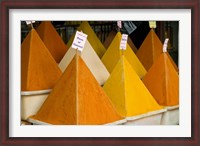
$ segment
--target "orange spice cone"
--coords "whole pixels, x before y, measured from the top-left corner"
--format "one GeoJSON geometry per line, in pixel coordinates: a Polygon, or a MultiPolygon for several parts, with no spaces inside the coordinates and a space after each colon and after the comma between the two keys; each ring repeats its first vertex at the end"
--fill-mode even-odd
{"type": "Polygon", "coordinates": [[[130,117],[146,113],[153,111],[161,110],[163,108],[162,107],[158,105],[158,104],[147,89],[136,73],[132,68],[132,67],[123,55],[115,67],[109,78],[103,87],[104,90],[110,98],[117,110],[121,115],[126,117],[130,117]]]}
{"type": "MultiPolygon", "coordinates": [[[[81,58],[83,59],[87,66],[89,68],[93,75],[96,79],[100,85],[103,85],[110,75],[110,73],[109,73],[99,57],[98,56],[90,44],[88,40],[86,40],[84,47],[80,54],[81,58]]],[[[64,71],[70,63],[73,58],[76,54],[76,50],[71,47],[70,47],[63,58],[59,64],[60,69],[64,72],[64,71]]]]}
{"type": "MultiPolygon", "coordinates": [[[[91,27],[87,21],[83,21],[79,27],[77,29],[78,31],[82,31],[84,33],[88,35],[88,37],[87,38],[92,47],[99,57],[100,58],[102,57],[106,50],[105,48],[97,36],[94,31],[91,27]]],[[[67,44],[68,48],[70,48],[72,44],[75,34],[74,33],[70,39],[67,44]]]]}
{"type": "Polygon", "coordinates": [[[24,91],[42,90],[49,89],[53,88],[55,84],[61,75],[62,73],[57,64],[44,44],[35,30],[36,29],[32,29],[22,43],[21,50],[21,90],[24,91]]]}
{"type": "Polygon", "coordinates": [[[117,121],[122,120],[122,118],[116,111],[114,107],[108,97],[89,70],[84,62],[79,55],[76,55],[71,62],[50,94],[41,108],[35,116],[30,118],[46,123],[60,125],[95,125],[111,123],[117,121]]]}
{"type": "MultiPolygon", "coordinates": [[[[117,31],[116,33],[113,29],[108,35],[103,44],[106,49],[107,49],[115,37],[117,33],[117,31]]],[[[128,41],[127,42],[131,48],[134,52],[135,54],[137,51],[137,49],[133,43],[130,37],[128,35],[128,41]]]]}
{"type": "Polygon", "coordinates": [[[156,100],[160,105],[167,106],[171,106],[178,105],[179,103],[179,79],[178,74],[174,68],[170,60],[168,55],[166,53],[162,53],[160,56],[149,70],[148,72],[143,79],[143,81],[146,86],[156,100]]]}
{"type": "MultiPolygon", "coordinates": [[[[120,59],[122,55],[122,53],[120,49],[121,34],[122,33],[118,32],[112,42],[104,55],[101,60],[104,64],[109,72],[111,73],[113,70],[115,66],[120,59]]],[[[146,73],[146,71],[142,64],[130,47],[127,43],[127,47],[125,51],[124,50],[124,55],[132,67],[136,72],[141,79],[146,73]]]]}
{"type": "Polygon", "coordinates": [[[166,52],[166,54],[168,57],[173,66],[177,73],[178,71],[179,73],[179,70],[177,66],[168,52],[166,52]]]}
{"type": "Polygon", "coordinates": [[[56,61],[58,64],[60,61],[63,57],[67,50],[67,47],[60,36],[59,35],[54,27],[51,23],[50,21],[45,21],[43,22],[42,22],[36,30],[42,40],[46,46],[49,50],[53,57],[56,61]]]}
{"type": "MultiPolygon", "coordinates": [[[[136,54],[139,59],[147,71],[148,71],[155,61],[156,61],[163,51],[163,45],[156,34],[152,28],[150,31],[143,42],[136,54]]],[[[170,59],[175,69],[178,71],[178,68],[172,59],[170,59]]]]}
{"type": "Polygon", "coordinates": [[[157,36],[153,29],[150,30],[150,31],[143,42],[138,51],[136,55],[137,55],[137,56],[140,60],[144,66],[147,71],[148,71],[151,66],[152,66],[155,61],[159,56],[162,52],[162,48],[163,46],[161,42],[157,36]]]}

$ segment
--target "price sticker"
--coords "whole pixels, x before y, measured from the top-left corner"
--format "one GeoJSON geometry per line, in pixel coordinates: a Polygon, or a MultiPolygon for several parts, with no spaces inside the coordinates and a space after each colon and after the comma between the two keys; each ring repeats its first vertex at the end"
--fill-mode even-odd
{"type": "Polygon", "coordinates": [[[152,28],[156,28],[156,21],[149,21],[149,27],[152,28]]]}
{"type": "Polygon", "coordinates": [[[117,26],[120,28],[122,28],[122,22],[121,21],[117,21],[117,26]]]}
{"type": "Polygon", "coordinates": [[[167,49],[169,38],[166,38],[163,45],[163,52],[167,52],[167,49]]]}
{"type": "Polygon", "coordinates": [[[77,31],[74,38],[72,45],[72,48],[77,49],[80,51],[82,51],[84,47],[87,37],[87,35],[82,32],[78,31],[77,31]]]}
{"type": "Polygon", "coordinates": [[[126,50],[127,43],[128,35],[126,34],[122,34],[122,36],[120,44],[120,49],[125,50],[126,50]]]}

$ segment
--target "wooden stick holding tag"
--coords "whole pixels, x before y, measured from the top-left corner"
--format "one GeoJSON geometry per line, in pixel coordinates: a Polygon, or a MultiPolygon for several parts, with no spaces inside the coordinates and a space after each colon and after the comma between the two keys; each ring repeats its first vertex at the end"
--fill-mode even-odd
{"type": "Polygon", "coordinates": [[[31,29],[35,28],[33,26],[33,23],[35,23],[35,21],[26,21],[26,25],[27,23],[28,27],[30,23],[31,29]]]}
{"type": "MultiPolygon", "coordinates": [[[[76,85],[75,89],[76,91],[76,96],[78,93],[78,71],[79,73],[78,69],[79,67],[78,64],[79,66],[78,59],[78,47],[76,50],[76,73],[75,71],[76,77],[75,76],[76,80],[75,78],[76,85]]],[[[78,116],[78,96],[74,97],[76,98],[76,104],[75,102],[76,106],[76,113],[78,116]]],[[[78,125],[78,117],[77,115],[76,125],[78,125]]]]}
{"type": "Polygon", "coordinates": [[[33,29],[33,27],[32,20],[30,24],[32,29],[33,29]]]}
{"type": "MultiPolygon", "coordinates": [[[[76,50],[75,57],[76,55],[76,61],[78,58],[78,48],[74,50],[76,50]]],[[[77,64],[77,61],[76,62],[77,64]]]]}

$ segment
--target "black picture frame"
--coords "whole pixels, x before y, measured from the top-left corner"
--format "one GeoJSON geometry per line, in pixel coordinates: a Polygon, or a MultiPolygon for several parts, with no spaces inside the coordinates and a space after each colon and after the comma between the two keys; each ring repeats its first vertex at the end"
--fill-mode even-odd
{"type": "Polygon", "coordinates": [[[199,40],[200,32],[200,21],[199,10],[200,4],[199,0],[142,0],[112,0],[108,1],[104,0],[98,0],[94,1],[90,0],[76,0],[72,1],[68,0],[66,1],[62,0],[60,1],[53,0],[49,1],[29,0],[17,0],[19,1],[11,0],[3,0],[1,3],[1,70],[1,104],[0,108],[1,110],[0,114],[1,134],[1,141],[0,145],[42,145],[40,146],[49,145],[139,145],[137,146],[147,145],[158,146],[162,145],[169,146],[167,145],[192,146],[196,146],[200,145],[199,135],[200,129],[200,124],[199,88],[199,61],[200,38],[199,40]],[[84,8],[89,9],[103,9],[107,8],[112,9],[176,9],[191,9],[192,13],[192,28],[191,26],[192,46],[191,75],[192,82],[191,86],[192,94],[192,117],[191,121],[192,125],[192,136],[187,138],[179,137],[165,137],[161,138],[155,137],[142,137],[138,138],[134,137],[133,138],[129,137],[110,137],[92,138],[88,137],[56,138],[43,138],[39,137],[35,138],[13,138],[9,137],[9,97],[9,32],[9,9],[29,9],[76,9],[74,8],[80,9],[84,8]]]}

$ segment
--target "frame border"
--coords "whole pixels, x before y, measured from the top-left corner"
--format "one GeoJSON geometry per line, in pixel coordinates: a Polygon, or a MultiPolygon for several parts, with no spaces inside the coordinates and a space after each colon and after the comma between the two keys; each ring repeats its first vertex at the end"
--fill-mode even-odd
{"type": "Polygon", "coordinates": [[[79,0],[71,1],[69,0],[65,1],[63,0],[59,1],[53,0],[49,1],[29,0],[30,1],[20,0],[17,1],[13,0],[3,0],[1,3],[1,35],[1,84],[1,103],[0,122],[1,126],[0,131],[1,141],[0,145],[19,145],[23,144],[46,145],[56,144],[67,145],[65,144],[74,145],[103,145],[143,145],[150,145],[154,146],[161,145],[192,145],[196,146],[200,145],[199,134],[200,128],[199,124],[200,122],[199,117],[200,113],[199,102],[198,96],[199,96],[198,88],[199,60],[200,62],[199,56],[200,40],[199,38],[200,34],[199,29],[200,23],[200,19],[199,12],[200,4],[199,0],[181,0],[181,2],[178,0],[132,0],[128,0],[124,1],[120,0],[112,0],[108,1],[104,0],[98,0],[94,2],[91,0],[79,0]],[[191,30],[192,42],[191,51],[192,55],[191,74],[192,85],[191,83],[192,111],[192,130],[192,134],[191,138],[177,138],[179,137],[167,138],[134,138],[114,138],[116,137],[108,138],[104,137],[98,138],[83,137],[75,138],[77,137],[69,138],[9,138],[9,117],[8,113],[9,109],[9,47],[9,9],[76,9],[107,9],[105,8],[113,9],[121,9],[119,8],[128,9],[182,9],[186,8],[192,10],[192,26],[191,30]]]}

